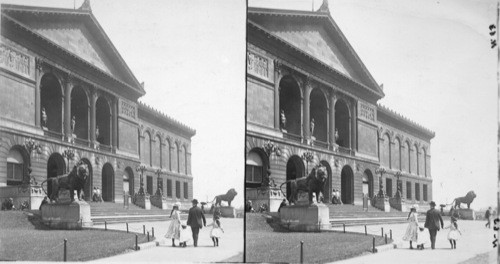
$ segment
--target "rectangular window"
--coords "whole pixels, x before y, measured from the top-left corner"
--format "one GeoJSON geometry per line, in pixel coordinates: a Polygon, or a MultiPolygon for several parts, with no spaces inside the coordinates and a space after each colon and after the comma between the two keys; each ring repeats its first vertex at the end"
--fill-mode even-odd
{"type": "Polygon", "coordinates": [[[172,197],[172,181],[171,179],[167,179],[167,197],[172,197]]]}
{"type": "Polygon", "coordinates": [[[248,183],[261,183],[262,181],[263,168],[262,166],[246,165],[245,175],[247,184],[248,183]]]}
{"type": "Polygon", "coordinates": [[[13,181],[22,181],[23,177],[23,164],[21,163],[12,163],[8,162],[7,165],[7,179],[13,181]]]}
{"type": "Polygon", "coordinates": [[[183,183],[184,194],[184,198],[187,199],[189,198],[188,193],[189,195],[188,190],[188,183],[186,182],[183,183]]]}
{"type": "Polygon", "coordinates": [[[407,181],[406,184],[406,198],[409,200],[413,199],[412,198],[412,187],[411,182],[407,181]]]}
{"type": "Polygon", "coordinates": [[[388,197],[392,197],[392,179],[386,178],[386,193],[388,197]]]}
{"type": "Polygon", "coordinates": [[[178,181],[176,181],[175,190],[176,188],[176,198],[181,198],[181,197],[180,190],[181,192],[180,182],[178,181]]]}
{"type": "Polygon", "coordinates": [[[161,191],[162,194],[164,194],[163,182],[163,178],[159,178],[158,181],[158,187],[161,191]]]}
{"type": "Polygon", "coordinates": [[[427,184],[423,184],[423,199],[424,201],[428,201],[427,188],[427,184]]]}
{"type": "Polygon", "coordinates": [[[153,193],[153,181],[152,176],[148,176],[146,177],[147,181],[147,190],[146,190],[148,194],[152,195],[153,193]]]}
{"type": "Polygon", "coordinates": [[[418,201],[420,201],[420,185],[419,183],[415,183],[415,199],[418,201]]]}

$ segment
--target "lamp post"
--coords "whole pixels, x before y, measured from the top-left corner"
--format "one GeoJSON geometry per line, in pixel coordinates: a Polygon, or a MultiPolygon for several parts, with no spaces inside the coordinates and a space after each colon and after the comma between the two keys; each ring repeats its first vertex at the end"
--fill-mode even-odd
{"type": "Polygon", "coordinates": [[[264,174],[263,172],[264,178],[262,182],[262,187],[269,187],[270,185],[270,173],[271,175],[270,168],[270,158],[272,153],[275,153],[277,157],[280,157],[282,153],[280,147],[276,144],[269,140],[262,146],[267,155],[268,159],[268,168],[267,170],[264,174]]]}
{"type": "Polygon", "coordinates": [[[396,175],[397,181],[397,187],[396,198],[401,198],[402,192],[402,188],[400,178],[402,176],[402,172],[401,171],[397,171],[395,175],[396,175]]]}
{"type": "Polygon", "coordinates": [[[24,147],[27,151],[28,152],[30,157],[28,165],[28,172],[31,184],[37,185],[36,179],[31,175],[32,170],[31,165],[31,157],[33,150],[34,152],[35,149],[36,153],[41,154],[42,150],[41,149],[41,145],[31,138],[27,138],[29,139],[25,139],[24,146],[24,147]]]}
{"type": "Polygon", "coordinates": [[[69,172],[70,162],[70,160],[73,160],[75,156],[75,150],[68,147],[68,148],[63,151],[62,156],[67,159],[68,163],[67,170],[67,172],[69,172]]]}
{"type": "Polygon", "coordinates": [[[375,172],[378,174],[379,173],[380,173],[379,184],[379,188],[378,197],[386,197],[385,191],[383,189],[383,175],[386,171],[387,170],[383,167],[378,167],[375,172]]]}
{"type": "Polygon", "coordinates": [[[157,186],[156,195],[158,196],[162,196],[162,190],[160,188],[160,178],[161,174],[165,173],[164,172],[161,168],[158,168],[155,172],[156,175],[157,173],[157,186]]]}
{"type": "Polygon", "coordinates": [[[140,172],[140,187],[138,193],[138,195],[144,196],[145,195],[143,185],[143,173],[146,169],[146,166],[143,164],[141,164],[137,166],[136,169],[137,172],[140,172]]]}
{"type": "Polygon", "coordinates": [[[306,168],[307,172],[306,175],[310,174],[309,173],[308,167],[308,163],[313,161],[314,159],[314,155],[311,151],[307,151],[302,154],[301,158],[306,161],[306,168]]]}

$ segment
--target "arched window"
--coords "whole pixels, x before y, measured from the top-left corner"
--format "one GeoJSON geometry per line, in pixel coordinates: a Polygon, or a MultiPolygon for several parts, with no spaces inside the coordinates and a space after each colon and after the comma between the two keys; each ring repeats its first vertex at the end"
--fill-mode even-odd
{"type": "Polygon", "coordinates": [[[22,183],[25,172],[25,168],[24,164],[25,162],[22,155],[17,149],[14,148],[9,151],[9,154],[7,158],[7,185],[17,185],[22,183]]]}
{"type": "Polygon", "coordinates": [[[178,171],[178,147],[176,142],[174,142],[172,143],[171,156],[171,171],[175,172],[178,171]]]}
{"type": "Polygon", "coordinates": [[[184,153],[185,167],[185,174],[188,175],[188,165],[189,167],[188,160],[188,154],[186,146],[184,146],[183,149],[184,153]]]}
{"type": "Polygon", "coordinates": [[[427,159],[427,155],[426,150],[427,149],[423,148],[423,162],[424,164],[423,169],[425,177],[429,176],[428,175],[427,159]]]}
{"type": "Polygon", "coordinates": [[[99,129],[99,135],[95,137],[97,137],[97,141],[101,144],[109,146],[111,145],[111,109],[110,105],[108,101],[104,96],[100,96],[96,102],[96,130],[99,129]]]}
{"type": "Polygon", "coordinates": [[[327,103],[326,98],[322,90],[316,88],[312,90],[310,98],[311,103],[310,106],[310,119],[311,125],[310,123],[311,136],[317,140],[322,142],[326,145],[327,141],[328,127],[327,112],[328,114],[327,103]]]}
{"type": "Polygon", "coordinates": [[[148,165],[151,166],[151,137],[149,133],[150,132],[145,132],[144,135],[142,158],[141,158],[143,163],[148,165]]]}
{"type": "Polygon", "coordinates": [[[421,155],[417,145],[415,145],[415,161],[416,175],[419,175],[420,173],[419,156],[421,155]]]}
{"type": "Polygon", "coordinates": [[[388,134],[384,134],[382,138],[383,138],[383,140],[380,145],[381,146],[380,151],[380,161],[381,165],[386,167],[390,167],[390,139],[388,134]]]}
{"type": "Polygon", "coordinates": [[[56,76],[50,73],[43,75],[40,85],[41,115],[41,125],[48,130],[59,133],[62,133],[62,118],[63,114],[62,103],[62,89],[60,84],[56,76]]]}
{"type": "Polygon", "coordinates": [[[393,148],[391,149],[391,153],[392,159],[391,164],[393,169],[400,170],[401,168],[400,164],[401,160],[400,158],[401,156],[401,146],[400,141],[397,137],[396,139],[395,137],[394,144],[392,144],[393,148]]]}
{"type": "Polygon", "coordinates": [[[177,158],[177,172],[180,173],[181,171],[181,164],[182,166],[181,161],[182,157],[181,156],[181,149],[177,143],[176,142],[177,158]]]}
{"type": "Polygon", "coordinates": [[[262,179],[264,171],[263,163],[262,159],[258,153],[254,151],[250,151],[248,155],[247,154],[246,164],[246,168],[245,175],[246,183],[256,183],[260,184],[262,181],[262,179]]]}
{"type": "Polygon", "coordinates": [[[155,142],[152,142],[153,146],[152,154],[153,166],[157,167],[161,167],[161,138],[158,136],[155,137],[155,142]]]}
{"type": "Polygon", "coordinates": [[[407,169],[408,173],[411,173],[412,169],[411,162],[411,147],[409,142],[407,140],[406,144],[407,152],[407,162],[406,160],[408,168],[407,169]]]}
{"type": "Polygon", "coordinates": [[[163,146],[162,147],[162,164],[163,168],[170,170],[170,143],[168,139],[164,141],[165,145],[163,146]]]}
{"type": "Polygon", "coordinates": [[[302,127],[301,120],[301,96],[300,89],[297,83],[294,78],[288,75],[282,78],[279,85],[280,114],[282,110],[285,118],[285,122],[281,121],[281,128],[289,134],[300,136],[302,127]]]}
{"type": "Polygon", "coordinates": [[[71,117],[75,119],[75,124],[74,129],[71,133],[75,134],[78,139],[83,139],[87,140],[89,138],[88,134],[89,130],[89,102],[86,92],[81,86],[77,86],[72,89],[71,94],[71,117]]]}

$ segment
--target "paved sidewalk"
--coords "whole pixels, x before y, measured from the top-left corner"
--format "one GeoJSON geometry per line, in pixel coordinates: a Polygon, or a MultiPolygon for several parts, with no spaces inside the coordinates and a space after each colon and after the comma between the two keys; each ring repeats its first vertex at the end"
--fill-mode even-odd
{"type": "MultiPolygon", "coordinates": [[[[146,225],[146,231],[150,231],[153,226],[157,241],[160,241],[160,246],[132,252],[93,261],[92,262],[100,263],[145,262],[149,263],[153,262],[173,262],[177,263],[196,262],[219,262],[243,253],[244,244],[243,237],[243,229],[244,223],[242,218],[222,218],[221,221],[224,232],[223,236],[219,241],[219,247],[214,247],[211,239],[209,235],[211,227],[201,228],[199,236],[198,247],[194,248],[191,241],[186,248],[174,247],[171,246],[171,240],[163,237],[167,231],[170,221],[149,222],[141,223],[129,223],[129,230],[142,233],[143,225],[146,225]]],[[[107,229],[122,230],[126,230],[126,224],[109,224],[107,229]]],[[[207,216],[207,225],[212,223],[212,218],[207,216]]],[[[104,225],[100,225],[95,227],[104,229],[104,225]]]]}
{"type": "MultiPolygon", "coordinates": [[[[490,263],[492,259],[496,263],[495,257],[497,248],[493,248],[493,243],[495,231],[484,227],[484,221],[473,221],[459,220],[459,227],[462,231],[462,235],[461,239],[457,241],[457,249],[453,251],[447,239],[448,229],[442,230],[438,232],[436,240],[436,250],[430,249],[430,241],[425,245],[426,249],[422,251],[420,250],[410,250],[408,242],[401,240],[406,230],[407,224],[379,225],[367,225],[368,233],[374,235],[381,236],[381,227],[384,227],[384,232],[388,233],[392,228],[394,242],[398,244],[399,248],[392,250],[385,251],[374,254],[369,254],[342,261],[334,262],[348,264],[355,263],[357,264],[390,263],[459,263],[471,259],[479,254],[490,253],[489,260],[485,263],[490,263]]],[[[350,231],[364,233],[364,226],[355,226],[351,227],[346,227],[346,231],[350,231]]],[[[449,225],[449,220],[445,220],[445,226],[449,225]]],[[[342,227],[334,229],[342,231],[342,227]]]]}

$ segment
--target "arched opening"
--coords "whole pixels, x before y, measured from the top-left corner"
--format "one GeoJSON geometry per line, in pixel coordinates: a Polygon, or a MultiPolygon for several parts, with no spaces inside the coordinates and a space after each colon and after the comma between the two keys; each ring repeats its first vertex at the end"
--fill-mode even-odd
{"type": "Polygon", "coordinates": [[[184,157],[185,163],[185,174],[188,175],[188,154],[186,146],[183,146],[184,157]]]}
{"type": "Polygon", "coordinates": [[[96,102],[96,130],[99,129],[99,136],[96,135],[97,141],[101,144],[109,146],[111,145],[111,108],[107,100],[101,95],[96,102]]]}
{"type": "Polygon", "coordinates": [[[88,98],[86,93],[82,87],[78,86],[72,89],[71,94],[71,118],[75,120],[73,134],[75,134],[77,138],[82,139],[88,140],[89,136],[88,137],[89,131],[89,107],[88,98]]]}
{"type": "Polygon", "coordinates": [[[178,144],[176,142],[175,146],[176,144],[176,151],[177,163],[176,161],[177,165],[177,172],[180,173],[181,169],[181,162],[180,164],[181,157],[180,148],[178,144]]]}
{"type": "Polygon", "coordinates": [[[11,148],[7,157],[7,185],[19,185],[23,183],[29,181],[29,174],[28,170],[29,164],[29,156],[27,152],[22,146],[16,145],[11,148]]]}
{"type": "Polygon", "coordinates": [[[184,158],[185,156],[183,151],[184,149],[182,145],[180,145],[178,149],[179,166],[179,170],[178,173],[183,173],[185,170],[185,160],[184,158]]]}
{"type": "Polygon", "coordinates": [[[171,145],[168,139],[166,140],[165,141],[165,145],[162,149],[162,153],[163,153],[162,157],[163,161],[162,162],[163,168],[170,170],[171,170],[170,151],[170,147],[171,145]]]}
{"type": "Polygon", "coordinates": [[[63,116],[62,101],[62,89],[60,84],[56,76],[49,73],[44,75],[41,79],[40,86],[40,97],[41,109],[38,111],[41,111],[41,121],[42,127],[46,127],[48,130],[59,133],[62,133],[62,120],[63,116]]]}
{"type": "Polygon", "coordinates": [[[310,106],[310,116],[311,124],[310,128],[312,133],[310,135],[315,137],[317,141],[320,141],[326,144],[327,143],[328,127],[327,112],[328,114],[327,103],[326,98],[323,92],[318,88],[312,90],[310,97],[311,101],[310,106]],[[314,122],[314,127],[312,126],[314,122]]]}
{"type": "Polygon", "coordinates": [[[389,168],[390,166],[390,139],[388,133],[384,134],[382,138],[383,140],[380,144],[380,162],[382,166],[389,168]]]}
{"type": "Polygon", "coordinates": [[[178,147],[176,142],[175,141],[172,145],[171,158],[171,171],[174,172],[178,171],[178,147]]]}
{"type": "Polygon", "coordinates": [[[152,152],[152,165],[156,167],[161,167],[161,139],[158,135],[157,137],[156,135],[155,140],[152,144],[153,148],[151,152],[152,152]]]}
{"type": "Polygon", "coordinates": [[[400,163],[401,165],[401,158],[400,160],[401,154],[401,147],[400,140],[397,138],[395,138],[393,146],[393,150],[391,150],[392,162],[391,161],[392,168],[396,170],[400,170],[401,168],[400,163]]]}
{"type": "Polygon", "coordinates": [[[109,163],[105,163],[102,169],[102,199],[105,201],[113,201],[114,199],[114,191],[113,193],[114,187],[113,189],[114,183],[114,170],[111,164],[109,163]]]}
{"type": "Polygon", "coordinates": [[[415,143],[415,156],[414,154],[415,158],[415,166],[416,170],[415,168],[416,175],[420,175],[419,156],[420,156],[419,152],[420,152],[418,147],[415,143]]]}
{"type": "Polygon", "coordinates": [[[324,188],[323,193],[324,198],[324,202],[327,203],[332,200],[331,194],[332,196],[332,171],[330,166],[328,162],[324,160],[322,160],[321,162],[320,160],[320,165],[324,166],[326,168],[327,174],[327,183],[324,188]]]}
{"type": "Polygon", "coordinates": [[[123,179],[123,191],[128,193],[130,196],[134,195],[134,175],[133,171],[130,167],[126,167],[124,172],[123,179]]]}
{"type": "Polygon", "coordinates": [[[425,165],[424,156],[424,150],[422,147],[418,153],[419,157],[417,163],[418,161],[419,171],[419,175],[425,175],[425,170],[424,163],[425,165]]]}
{"type": "Polygon", "coordinates": [[[423,168],[424,176],[426,177],[428,176],[427,161],[427,154],[425,148],[422,149],[423,157],[423,168]]]}
{"type": "Polygon", "coordinates": [[[150,166],[152,165],[151,160],[151,137],[148,131],[147,130],[144,134],[144,140],[142,146],[142,148],[141,159],[143,163],[148,165],[150,166]]]}
{"type": "Polygon", "coordinates": [[[267,168],[267,164],[266,160],[267,158],[263,150],[259,148],[254,148],[248,153],[246,158],[245,173],[245,188],[254,188],[262,186],[262,181],[267,168]]]}
{"type": "Polygon", "coordinates": [[[411,159],[411,147],[409,142],[407,140],[406,144],[407,152],[407,160],[406,160],[408,168],[407,167],[407,172],[410,173],[412,172],[411,159]]]}
{"type": "MultiPolygon", "coordinates": [[[[66,169],[66,165],[63,157],[58,153],[53,153],[49,158],[47,164],[47,179],[51,178],[56,177],[65,173],[66,169]]],[[[47,195],[50,197],[52,194],[52,186],[51,184],[47,184],[47,195]]]]}
{"type": "Polygon", "coordinates": [[[301,96],[300,89],[297,83],[293,77],[290,76],[286,76],[281,79],[279,89],[280,114],[282,110],[286,119],[284,128],[288,133],[300,136],[301,134],[301,96]]]}
{"type": "Polygon", "coordinates": [[[350,116],[348,107],[346,103],[340,98],[335,104],[335,122],[336,134],[338,134],[338,138],[336,139],[336,143],[341,147],[350,148],[350,116]]]}
{"type": "Polygon", "coordinates": [[[367,195],[371,198],[374,197],[373,185],[374,183],[373,175],[369,169],[368,169],[364,171],[363,176],[363,195],[367,195]]]}
{"type": "MultiPolygon", "coordinates": [[[[286,179],[287,181],[303,177],[304,175],[305,170],[304,165],[302,160],[299,156],[295,155],[294,155],[289,158],[289,159],[287,163],[286,172],[286,179]]],[[[290,200],[291,190],[290,183],[287,183],[287,196],[288,200],[290,200]]]]}
{"type": "Polygon", "coordinates": [[[84,158],[80,160],[87,165],[88,171],[88,176],[86,179],[84,186],[84,199],[87,201],[91,201],[92,199],[92,192],[93,186],[92,188],[93,171],[91,163],[88,159],[84,158]]]}
{"type": "Polygon", "coordinates": [[[341,199],[343,204],[353,204],[354,202],[354,181],[353,172],[350,166],[347,165],[342,168],[341,175],[341,199]]]}

